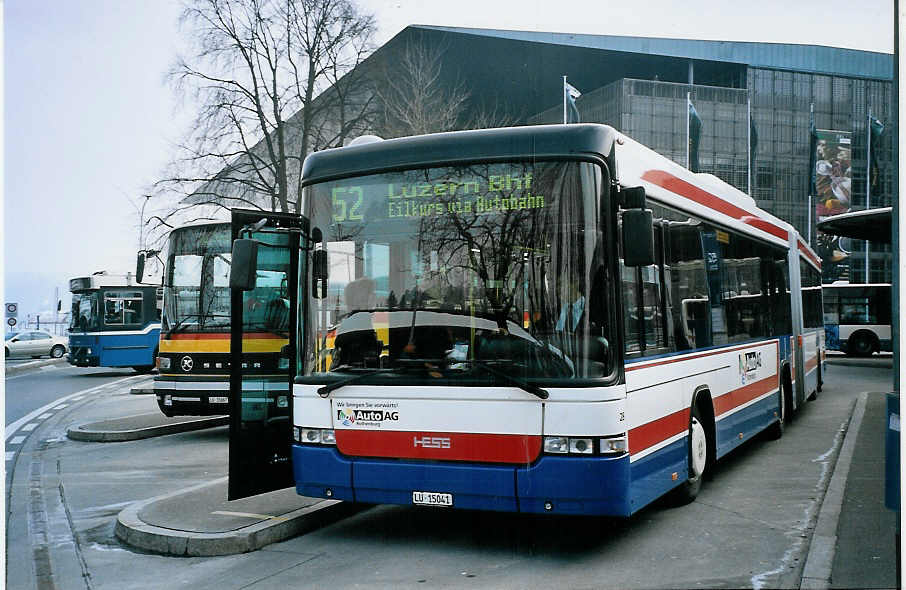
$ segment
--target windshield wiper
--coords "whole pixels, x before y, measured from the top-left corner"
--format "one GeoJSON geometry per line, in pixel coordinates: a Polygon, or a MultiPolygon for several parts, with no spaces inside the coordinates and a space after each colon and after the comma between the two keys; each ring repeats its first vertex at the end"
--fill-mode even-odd
{"type": "Polygon", "coordinates": [[[473,360],[463,360],[456,363],[461,363],[470,364],[484,369],[491,374],[501,378],[508,383],[536,396],[541,399],[545,400],[549,398],[549,392],[542,388],[527,382],[517,377],[502,371],[490,365],[487,361],[473,360]]]}
{"type": "Polygon", "coordinates": [[[349,384],[357,382],[373,375],[385,373],[394,373],[409,367],[400,366],[395,367],[381,368],[375,369],[358,374],[348,378],[333,382],[318,388],[317,392],[321,397],[326,398],[333,391],[349,384]]]}

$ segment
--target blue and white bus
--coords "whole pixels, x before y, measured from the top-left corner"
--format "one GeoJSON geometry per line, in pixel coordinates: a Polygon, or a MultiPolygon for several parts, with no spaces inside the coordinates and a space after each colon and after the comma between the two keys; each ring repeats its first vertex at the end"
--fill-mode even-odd
{"type": "Polygon", "coordinates": [[[827,349],[844,352],[852,356],[868,356],[876,352],[892,352],[891,320],[892,313],[891,284],[853,284],[836,282],[822,286],[824,301],[824,321],[827,349]]]}
{"type": "MultiPolygon", "coordinates": [[[[304,162],[302,214],[293,228],[284,217],[235,224],[231,277],[235,298],[253,296],[263,257],[276,258],[273,245],[255,234],[284,231],[290,263],[290,342],[290,399],[279,398],[259,415],[239,411],[261,397],[240,366],[253,358],[233,347],[229,499],[295,483],[298,494],[363,503],[383,503],[541,513],[629,516],[669,491],[682,501],[694,499],[708,472],[721,457],[762,433],[779,438],[789,417],[820,391],[824,355],[819,258],[792,226],[757,207],[755,200],[713,176],[693,173],[605,125],[577,124],[455,132],[380,141],[313,153],[304,162]]],[[[233,317],[233,339],[241,339],[242,323],[233,317]]]]}
{"type": "Polygon", "coordinates": [[[139,372],[149,372],[155,367],[159,341],[162,294],[160,286],[135,284],[131,275],[112,275],[105,272],[74,278],[69,281],[72,295],[69,364],[82,367],[130,367],[139,372]]]}

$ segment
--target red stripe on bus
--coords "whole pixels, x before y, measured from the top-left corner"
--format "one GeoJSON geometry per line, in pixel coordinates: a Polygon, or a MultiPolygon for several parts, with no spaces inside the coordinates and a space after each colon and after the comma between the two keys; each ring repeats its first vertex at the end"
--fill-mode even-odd
{"type": "Polygon", "coordinates": [[[765,394],[778,389],[778,378],[776,374],[734,390],[728,393],[714,399],[714,406],[715,414],[718,418],[722,415],[740,406],[765,394]]]}
{"type": "Polygon", "coordinates": [[[816,265],[819,270],[821,267],[821,261],[815,255],[806,245],[803,241],[799,240],[798,245],[798,249],[811,261],[816,265]]]}
{"type": "Polygon", "coordinates": [[[663,170],[648,170],[642,174],[642,179],[718,212],[719,212],[785,240],[789,239],[788,232],[767,220],[754,216],[751,212],[730,203],[717,196],[702,189],[663,170]]]}
{"type": "Polygon", "coordinates": [[[671,358],[647,364],[635,364],[629,365],[624,368],[625,372],[629,372],[641,369],[649,368],[706,357],[718,354],[730,353],[736,351],[759,347],[768,344],[779,344],[777,340],[762,342],[730,348],[715,350],[689,356],[685,356],[678,358],[671,358]]]}
{"type": "Polygon", "coordinates": [[[629,454],[635,454],[667,439],[688,430],[690,422],[690,410],[687,408],[639,426],[630,430],[628,436],[629,454]]]}
{"type": "Polygon", "coordinates": [[[538,435],[514,435],[412,431],[388,431],[337,429],[335,433],[338,450],[346,455],[364,457],[383,457],[434,460],[467,461],[524,464],[532,463],[541,453],[542,436],[538,435]]]}
{"type": "Polygon", "coordinates": [[[816,355],[815,357],[805,361],[805,366],[806,372],[807,372],[816,367],[818,363],[818,359],[816,355]]]}

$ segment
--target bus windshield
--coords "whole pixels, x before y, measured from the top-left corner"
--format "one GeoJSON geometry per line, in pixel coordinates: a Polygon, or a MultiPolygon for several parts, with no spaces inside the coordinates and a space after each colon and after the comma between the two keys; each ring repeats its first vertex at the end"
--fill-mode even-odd
{"type": "Polygon", "coordinates": [[[98,299],[98,291],[72,293],[72,299],[70,331],[82,331],[97,330],[99,326],[98,299]]]}
{"type": "Polygon", "coordinates": [[[303,285],[308,304],[302,306],[305,346],[298,374],[322,379],[368,373],[380,380],[383,373],[415,379],[494,380],[495,371],[528,380],[573,383],[580,379],[598,379],[611,375],[614,361],[610,347],[612,324],[607,261],[613,259],[601,211],[602,168],[592,163],[560,161],[529,161],[415,169],[332,181],[306,187],[305,201],[312,228],[321,230],[323,241],[315,247],[328,251],[328,280],[314,278],[303,285]]]}
{"type": "Polygon", "coordinates": [[[170,235],[164,296],[164,313],[163,329],[166,333],[177,332],[228,331],[230,324],[230,293],[229,289],[230,251],[230,224],[210,224],[175,229],[170,235]]]}

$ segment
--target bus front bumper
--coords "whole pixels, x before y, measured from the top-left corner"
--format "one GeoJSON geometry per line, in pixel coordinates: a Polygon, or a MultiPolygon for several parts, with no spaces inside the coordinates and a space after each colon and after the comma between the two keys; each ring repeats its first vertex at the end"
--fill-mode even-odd
{"type": "Polygon", "coordinates": [[[515,466],[449,462],[445,463],[345,457],[335,447],[293,444],[292,457],[297,493],[304,496],[329,498],[364,503],[413,504],[413,492],[426,492],[452,495],[453,508],[532,513],[626,516],[631,514],[629,495],[630,462],[628,454],[615,458],[542,456],[532,464],[515,466]]]}

